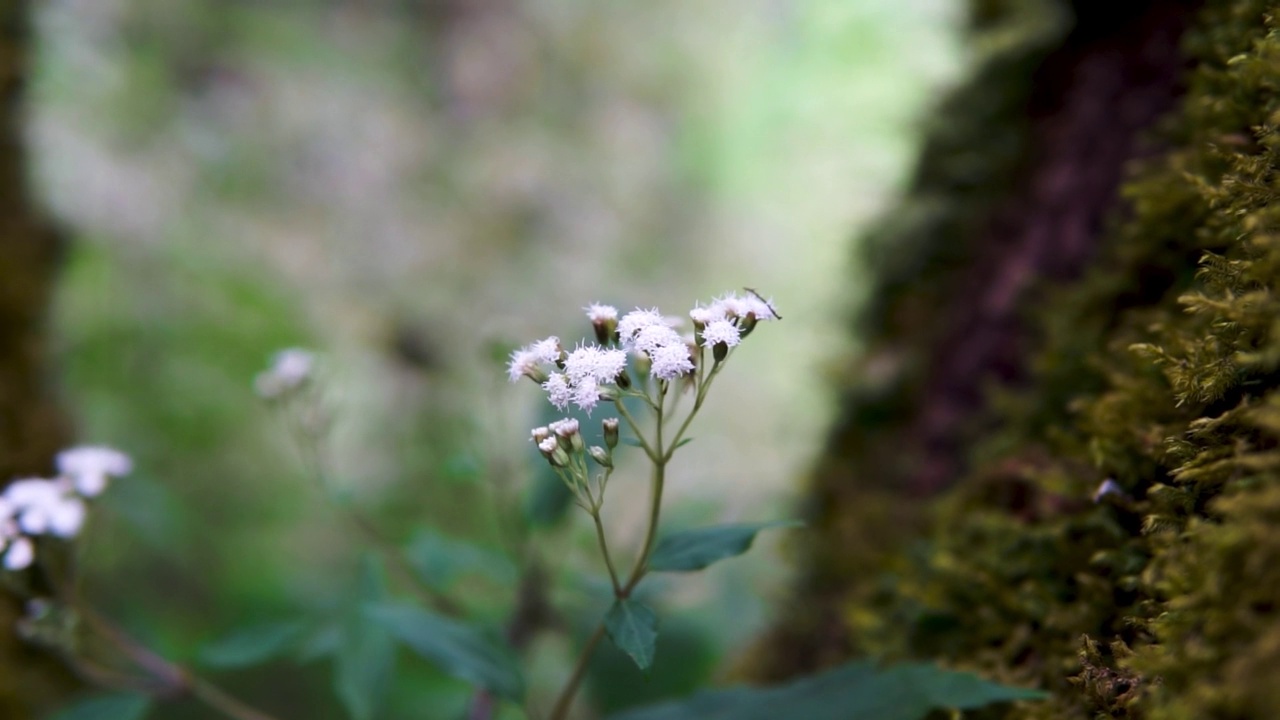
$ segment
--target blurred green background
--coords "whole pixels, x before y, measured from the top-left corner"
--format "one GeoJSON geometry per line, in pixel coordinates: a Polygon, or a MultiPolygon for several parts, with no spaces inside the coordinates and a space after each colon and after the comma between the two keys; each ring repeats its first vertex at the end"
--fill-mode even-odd
{"type": "MultiPolygon", "coordinates": [[[[358,583],[360,547],[303,471],[282,427],[253,395],[252,380],[276,349],[297,344],[321,351],[337,416],[332,449],[340,485],[398,541],[425,525],[499,553],[503,526],[542,461],[525,440],[546,404],[532,384],[507,385],[503,365],[510,348],[553,333],[570,341],[590,334],[580,308],[593,300],[683,314],[697,300],[749,285],[774,298],[785,320],[757,330],[722,378],[672,471],[666,517],[674,525],[790,517],[832,408],[823,391],[824,373],[855,346],[844,321],[860,293],[850,243],[903,183],[932,100],[959,73],[958,4],[947,0],[653,0],[641,4],[584,0],[45,0],[38,14],[39,53],[29,126],[45,199],[75,238],[57,299],[56,332],[66,389],[83,441],[114,444],[135,456],[138,472],[113,486],[83,546],[88,588],[104,609],[170,657],[199,665],[202,646],[258,622],[332,613],[358,583]]],[[[603,711],[708,682],[733,663],[787,586],[780,534],[743,559],[667,583],[656,673],[647,681],[615,655],[603,654],[593,673],[592,697],[603,711]]],[[[283,717],[344,717],[324,662],[302,658],[216,677],[283,717]]],[[[374,718],[460,717],[469,689],[402,654],[399,679],[374,718]]],[[[567,565],[563,593],[594,622],[596,609],[577,586],[600,576],[588,521],[577,517],[547,540],[567,565]]],[[[641,475],[623,473],[612,485],[605,515],[626,564],[641,531],[641,475]]],[[[533,697],[543,703],[567,672],[573,643],[550,636],[532,648],[533,697]]],[[[477,616],[501,623],[505,565],[497,560],[496,579],[466,581],[477,616]]],[[[177,702],[156,716],[200,719],[203,710],[177,702]]]]}

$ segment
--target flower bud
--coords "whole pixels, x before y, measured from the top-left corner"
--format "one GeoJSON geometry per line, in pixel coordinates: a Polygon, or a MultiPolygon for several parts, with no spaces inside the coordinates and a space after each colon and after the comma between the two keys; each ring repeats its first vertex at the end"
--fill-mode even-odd
{"type": "Polygon", "coordinates": [[[569,465],[569,457],[566,451],[560,446],[555,437],[549,437],[539,443],[538,447],[540,451],[553,467],[563,468],[569,465]]]}
{"type": "Polygon", "coordinates": [[[598,446],[592,446],[587,450],[593,460],[603,467],[613,469],[613,464],[611,454],[605,448],[598,446]]]}
{"type": "Polygon", "coordinates": [[[531,430],[531,435],[533,440],[536,444],[540,444],[552,435],[552,432],[549,427],[541,426],[531,430]]]}
{"type": "Polygon", "coordinates": [[[585,446],[585,442],[582,437],[578,419],[567,418],[551,424],[550,428],[558,438],[562,446],[566,446],[574,452],[581,452],[585,446]]]}
{"type": "Polygon", "coordinates": [[[712,348],[714,361],[718,363],[724,361],[727,356],[729,348],[726,342],[719,342],[714,344],[712,348]]]}
{"type": "Polygon", "coordinates": [[[603,433],[606,446],[611,450],[617,446],[619,439],[619,418],[608,418],[603,420],[603,433]]]}

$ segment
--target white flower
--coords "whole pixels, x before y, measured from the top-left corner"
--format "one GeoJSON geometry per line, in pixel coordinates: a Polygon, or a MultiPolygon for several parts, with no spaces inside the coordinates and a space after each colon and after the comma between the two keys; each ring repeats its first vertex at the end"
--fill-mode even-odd
{"type": "Polygon", "coordinates": [[[557,435],[566,436],[570,436],[580,431],[580,425],[578,420],[574,418],[566,418],[564,419],[552,422],[547,426],[549,430],[557,435]]]}
{"type": "Polygon", "coordinates": [[[98,495],[106,488],[109,478],[127,475],[132,471],[132,461],[127,455],[117,450],[107,447],[82,446],[60,452],[55,459],[59,474],[71,480],[77,492],[85,497],[93,497],[98,495]]]}
{"type": "Polygon", "coordinates": [[[713,305],[718,305],[727,316],[739,319],[745,319],[750,316],[759,321],[780,319],[773,307],[771,301],[766,301],[753,293],[743,296],[738,296],[733,293],[726,293],[725,295],[715,300],[713,305]]]}
{"type": "Polygon", "coordinates": [[[657,326],[667,328],[665,319],[657,309],[637,309],[622,317],[618,324],[617,330],[620,340],[624,346],[630,348],[630,344],[638,333],[646,328],[657,326]]]}
{"type": "Polygon", "coordinates": [[[572,384],[576,385],[589,378],[599,383],[611,384],[626,367],[626,351],[618,349],[608,349],[597,346],[583,346],[574,350],[565,361],[565,373],[572,384]]]}
{"type": "Polygon", "coordinates": [[[600,323],[618,320],[618,311],[615,307],[607,305],[593,303],[584,309],[587,314],[588,319],[593,323],[600,323]]]}
{"type": "Polygon", "coordinates": [[[512,353],[508,368],[508,375],[510,382],[516,382],[522,377],[528,376],[537,380],[544,376],[540,368],[544,365],[554,365],[558,360],[561,353],[559,337],[552,336],[526,346],[512,353]]]}
{"type": "Polygon", "coordinates": [[[697,324],[702,325],[706,325],[718,320],[725,319],[724,307],[714,304],[707,307],[698,306],[689,311],[690,318],[697,324]]]}
{"type": "Polygon", "coordinates": [[[677,342],[660,347],[650,353],[652,363],[651,372],[654,377],[665,380],[673,380],[682,375],[692,372],[694,368],[688,347],[677,335],[677,342]]]}
{"type": "Polygon", "coordinates": [[[560,410],[566,410],[573,398],[573,389],[563,373],[553,373],[542,386],[547,393],[551,403],[560,410]]]}
{"type": "Polygon", "coordinates": [[[726,319],[719,319],[706,324],[702,334],[704,346],[710,347],[722,342],[729,347],[736,347],[741,342],[741,333],[735,323],[726,319]]]}
{"type": "Polygon", "coordinates": [[[629,345],[624,340],[624,345],[652,356],[658,350],[669,345],[682,344],[683,340],[676,331],[666,324],[650,325],[639,330],[632,338],[629,345]]]}
{"type": "Polygon", "coordinates": [[[5,553],[3,563],[6,569],[13,571],[22,570],[29,566],[34,561],[34,545],[30,539],[26,537],[19,536],[11,540],[5,553]]]}
{"type": "Polygon", "coordinates": [[[549,454],[554,452],[558,447],[558,442],[555,436],[551,436],[539,442],[538,446],[540,451],[549,454]]]}
{"type": "Polygon", "coordinates": [[[276,353],[268,370],[258,375],[255,380],[255,388],[260,396],[267,399],[278,398],[299,388],[312,378],[316,358],[311,352],[296,348],[289,348],[276,353]]]}
{"type": "Polygon", "coordinates": [[[36,478],[17,480],[5,489],[4,498],[11,509],[19,529],[25,534],[36,535],[50,533],[66,539],[77,535],[83,524],[87,508],[81,499],[69,493],[59,482],[36,478]]]}

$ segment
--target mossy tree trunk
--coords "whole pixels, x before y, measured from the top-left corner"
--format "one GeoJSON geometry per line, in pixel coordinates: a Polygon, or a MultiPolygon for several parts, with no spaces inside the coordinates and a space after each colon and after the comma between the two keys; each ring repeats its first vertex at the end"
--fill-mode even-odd
{"type": "MultiPolygon", "coordinates": [[[[54,454],[67,443],[70,429],[52,390],[47,323],[53,283],[61,247],[58,234],[37,205],[30,182],[30,160],[25,141],[24,93],[31,62],[31,4],[23,0],[5,0],[0,6],[0,210],[0,484],[22,476],[49,475],[54,454]]],[[[23,611],[23,601],[7,593],[0,605],[0,718],[43,717],[76,686],[63,667],[48,655],[22,643],[14,628],[23,611]]]]}
{"type": "Polygon", "coordinates": [[[812,557],[789,614],[758,651],[756,675],[776,679],[858,654],[927,658],[1053,691],[1053,701],[1010,710],[1012,717],[1280,718],[1280,691],[1264,679],[1280,662],[1280,453],[1280,132],[1280,46],[1268,3],[1253,1],[1099,3],[974,1],[971,34],[982,59],[973,79],[939,109],[910,192],[865,246],[877,285],[856,329],[870,347],[844,387],[843,411],[811,480],[812,557]],[[1094,502],[1090,495],[1108,479],[1118,491],[1094,502]]]}

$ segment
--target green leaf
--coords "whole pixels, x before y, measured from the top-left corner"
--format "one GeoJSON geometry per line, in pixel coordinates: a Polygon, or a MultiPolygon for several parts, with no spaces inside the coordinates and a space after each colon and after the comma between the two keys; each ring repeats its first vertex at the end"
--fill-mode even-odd
{"type": "Polygon", "coordinates": [[[616,600],[605,617],[605,626],[610,638],[617,647],[627,653],[642,671],[646,671],[652,666],[657,635],[657,618],[652,610],[640,602],[627,598],[616,600]]]}
{"type": "Polygon", "coordinates": [[[207,666],[219,668],[242,668],[261,663],[288,653],[297,645],[306,628],[305,623],[298,621],[277,621],[243,628],[226,637],[205,645],[199,652],[199,660],[207,666]]]}
{"type": "Polygon", "coordinates": [[[686,445],[692,442],[695,439],[691,437],[685,437],[678,442],[672,449],[677,449],[686,445]]]}
{"type": "Polygon", "coordinates": [[[351,605],[340,627],[340,644],[333,656],[334,667],[333,686],[349,716],[354,720],[370,720],[378,714],[389,691],[394,674],[396,645],[392,634],[381,624],[368,617],[364,610],[367,604],[380,602],[388,598],[385,569],[379,558],[367,553],[362,559],[360,576],[351,605]]]}
{"type": "Polygon", "coordinates": [[[134,693],[119,693],[121,694],[101,695],[80,701],[55,714],[50,720],[139,720],[147,715],[152,705],[150,696],[134,693]]]}
{"type": "Polygon", "coordinates": [[[702,691],[684,700],[656,705],[612,715],[609,720],[773,720],[780,717],[794,717],[809,720],[921,720],[934,710],[970,710],[1001,702],[1045,699],[1047,693],[991,683],[971,674],[945,670],[925,663],[905,664],[879,669],[870,661],[857,661],[832,670],[779,686],[764,688],[734,688],[717,691],[702,691]]]}
{"type": "Polygon", "coordinates": [[[400,603],[384,603],[368,606],[366,612],[401,641],[421,656],[434,663],[447,674],[487,689],[499,696],[519,702],[524,695],[524,680],[512,654],[505,648],[494,642],[477,628],[436,614],[418,606],[400,603]]]}
{"type": "Polygon", "coordinates": [[[648,561],[648,569],[655,571],[686,572],[700,570],[720,560],[739,555],[747,551],[751,546],[757,533],[765,529],[797,526],[802,523],[794,521],[772,522],[717,526],[674,533],[660,539],[648,561]]]}
{"type": "Polygon", "coordinates": [[[392,635],[382,626],[368,619],[350,624],[341,649],[334,655],[334,688],[352,720],[370,720],[378,714],[382,701],[390,690],[390,682],[394,674],[396,644],[392,635]]]}

